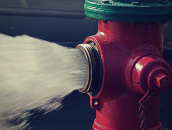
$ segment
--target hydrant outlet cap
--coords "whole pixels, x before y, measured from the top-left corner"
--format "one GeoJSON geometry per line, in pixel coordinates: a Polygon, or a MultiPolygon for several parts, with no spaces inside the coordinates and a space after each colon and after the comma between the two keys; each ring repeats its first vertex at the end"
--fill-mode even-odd
{"type": "Polygon", "coordinates": [[[162,57],[155,55],[148,55],[150,56],[145,56],[140,59],[135,65],[132,71],[132,83],[134,88],[139,92],[143,94],[144,94],[150,89],[156,92],[154,95],[160,95],[167,91],[171,84],[172,72],[170,66],[165,61],[162,57]]]}
{"type": "Polygon", "coordinates": [[[170,20],[172,20],[172,0],[85,0],[85,4],[84,6],[85,10],[85,14],[89,17],[97,19],[105,20],[109,21],[128,22],[164,22],[170,20]]]}

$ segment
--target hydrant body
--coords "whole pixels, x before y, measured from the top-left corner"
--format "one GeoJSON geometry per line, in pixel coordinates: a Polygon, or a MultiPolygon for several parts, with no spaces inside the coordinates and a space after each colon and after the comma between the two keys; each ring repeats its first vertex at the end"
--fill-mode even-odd
{"type": "Polygon", "coordinates": [[[140,130],[138,129],[147,130],[162,130],[160,119],[160,95],[167,91],[170,86],[172,78],[172,72],[170,67],[164,60],[162,56],[163,52],[163,33],[164,29],[163,14],[166,20],[170,19],[168,18],[172,13],[172,4],[166,6],[171,9],[171,13],[167,14],[166,8],[153,0],[148,1],[146,0],[139,0],[135,2],[128,0],[114,0],[110,1],[104,0],[99,1],[93,0],[86,0],[85,8],[87,16],[99,19],[98,28],[98,33],[85,39],[84,44],[93,43],[97,46],[102,63],[102,81],[100,89],[96,94],[88,93],[90,97],[90,104],[92,108],[96,110],[96,118],[93,125],[93,130],[140,130]],[[157,14],[159,8],[164,9],[161,14],[157,14]],[[127,14],[132,18],[124,20],[127,14]],[[146,12],[142,12],[147,8],[150,13],[146,12]],[[118,12],[123,9],[129,9],[125,11],[118,12]],[[134,10],[139,12],[133,12],[134,10]],[[139,16],[143,16],[143,19],[139,16]],[[152,6],[149,5],[151,2],[152,6]]]}
{"type": "MultiPolygon", "coordinates": [[[[164,67],[169,73],[169,78],[171,78],[171,70],[167,63],[162,59],[163,48],[163,23],[158,22],[156,23],[141,23],[133,24],[131,23],[107,21],[99,20],[99,30],[97,34],[93,36],[87,38],[84,43],[87,43],[91,41],[95,43],[98,47],[102,61],[103,67],[103,76],[102,85],[100,90],[96,96],[90,95],[90,104],[96,111],[96,118],[94,122],[93,129],[94,130],[139,130],[141,122],[139,119],[140,114],[139,110],[139,102],[148,89],[148,84],[143,85],[145,91],[138,90],[136,90],[140,88],[134,88],[132,78],[132,74],[134,67],[139,60],[147,56],[151,58],[156,57],[161,60],[160,63],[161,64],[157,63],[152,66],[147,68],[146,73],[144,78],[147,78],[148,74],[151,70],[153,68],[160,66],[164,67]]],[[[160,96],[158,95],[151,98],[145,105],[145,124],[147,129],[154,130],[161,130],[161,125],[159,116],[160,114],[160,96]]]]}

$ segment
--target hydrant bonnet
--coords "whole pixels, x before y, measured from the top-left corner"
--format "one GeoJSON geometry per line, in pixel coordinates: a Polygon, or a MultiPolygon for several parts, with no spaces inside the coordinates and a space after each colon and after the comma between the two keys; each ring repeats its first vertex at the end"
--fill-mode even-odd
{"type": "Polygon", "coordinates": [[[86,0],[84,8],[85,8],[85,14],[89,17],[97,19],[105,20],[109,21],[128,22],[164,22],[172,19],[172,0],[86,0]]]}

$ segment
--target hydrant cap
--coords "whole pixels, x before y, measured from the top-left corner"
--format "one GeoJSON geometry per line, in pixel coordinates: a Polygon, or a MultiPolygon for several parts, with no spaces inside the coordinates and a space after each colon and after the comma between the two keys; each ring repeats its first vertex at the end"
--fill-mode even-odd
{"type": "Polygon", "coordinates": [[[85,10],[85,14],[89,17],[97,19],[105,20],[109,21],[128,22],[164,22],[170,20],[172,20],[172,0],[85,0],[85,4],[84,6],[85,10]]]}

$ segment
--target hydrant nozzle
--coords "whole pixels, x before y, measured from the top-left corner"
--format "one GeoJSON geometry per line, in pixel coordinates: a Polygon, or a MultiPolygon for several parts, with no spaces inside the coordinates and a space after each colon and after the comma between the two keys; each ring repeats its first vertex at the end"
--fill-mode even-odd
{"type": "Polygon", "coordinates": [[[88,66],[88,74],[87,81],[84,87],[79,89],[79,91],[83,93],[87,93],[87,92],[93,96],[96,95],[99,90],[100,90],[102,78],[102,64],[101,59],[99,55],[99,52],[97,46],[93,43],[91,42],[87,44],[81,44],[77,45],[76,49],[80,49],[84,54],[87,60],[88,66]]]}

